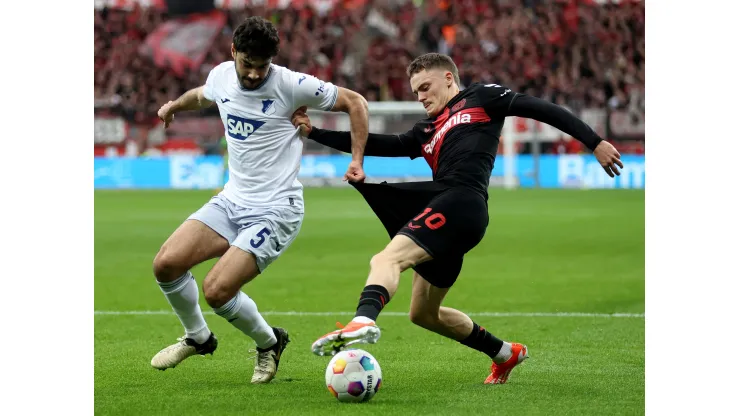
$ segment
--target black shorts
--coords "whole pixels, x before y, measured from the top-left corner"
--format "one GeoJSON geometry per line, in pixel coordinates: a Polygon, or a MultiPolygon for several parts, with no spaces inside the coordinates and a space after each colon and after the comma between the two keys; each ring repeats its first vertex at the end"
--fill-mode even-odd
{"type": "Polygon", "coordinates": [[[435,182],[414,182],[389,184],[384,182],[380,184],[353,184],[363,196],[380,220],[391,238],[398,234],[402,234],[412,239],[434,259],[418,265],[412,268],[432,285],[441,288],[452,287],[460,272],[464,254],[476,246],[483,238],[489,221],[487,202],[483,196],[470,189],[459,187],[453,187],[435,182]]]}

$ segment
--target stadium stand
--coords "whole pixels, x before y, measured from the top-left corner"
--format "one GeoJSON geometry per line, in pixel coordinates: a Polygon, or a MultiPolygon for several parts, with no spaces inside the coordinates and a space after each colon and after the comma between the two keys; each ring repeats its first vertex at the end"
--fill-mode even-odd
{"type": "MultiPolygon", "coordinates": [[[[202,113],[196,122],[175,124],[167,138],[157,126],[156,111],[163,104],[204,81],[211,67],[230,58],[231,30],[248,15],[262,15],[274,21],[282,36],[282,50],[274,62],[356,90],[370,101],[414,101],[405,73],[406,65],[418,54],[435,51],[451,55],[459,65],[463,86],[473,82],[494,82],[531,95],[546,98],[576,112],[603,113],[607,121],[589,124],[605,124],[600,133],[622,140],[632,153],[642,153],[644,138],[644,98],[645,72],[644,3],[637,1],[606,2],[593,0],[550,0],[322,1],[216,1],[214,10],[179,16],[165,10],[164,1],[98,0],[94,18],[96,154],[102,154],[112,146],[119,152],[140,153],[155,146],[161,151],[216,151],[220,121],[214,118],[215,108],[202,113]]],[[[553,140],[552,152],[582,152],[576,141],[553,140]]]]}

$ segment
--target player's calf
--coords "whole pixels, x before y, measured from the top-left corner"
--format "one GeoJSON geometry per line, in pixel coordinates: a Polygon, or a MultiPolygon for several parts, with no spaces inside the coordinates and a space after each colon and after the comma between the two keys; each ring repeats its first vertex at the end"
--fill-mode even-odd
{"type": "Polygon", "coordinates": [[[214,266],[205,279],[203,287],[206,300],[213,309],[215,313],[222,317],[246,335],[253,339],[259,348],[266,348],[273,345],[276,341],[273,329],[259,312],[256,303],[239,289],[259,274],[254,255],[237,247],[232,247],[214,266]]]}
{"type": "MultiPolygon", "coordinates": [[[[458,341],[462,341],[470,335],[473,329],[474,324],[472,320],[464,313],[452,308],[438,306],[438,302],[433,301],[434,307],[415,297],[412,297],[412,303],[409,315],[410,319],[414,324],[448,338],[458,341]]],[[[442,290],[434,288],[437,292],[442,290]]]]}
{"type": "Polygon", "coordinates": [[[168,238],[155,257],[153,264],[153,270],[160,289],[185,329],[185,336],[179,339],[177,343],[162,350],[152,359],[152,366],[159,369],[172,368],[188,357],[197,354],[212,354],[216,347],[217,342],[208,328],[199,305],[199,293],[198,286],[189,270],[193,266],[211,258],[222,255],[228,247],[228,242],[220,235],[200,221],[187,220],[168,238]]]}
{"type": "Polygon", "coordinates": [[[415,310],[412,309],[409,313],[409,318],[411,322],[418,326],[436,333],[440,333],[440,328],[443,327],[442,323],[439,318],[438,313],[437,315],[423,311],[415,310]]]}
{"type": "Polygon", "coordinates": [[[380,337],[380,330],[375,323],[380,313],[396,291],[400,278],[400,273],[412,266],[431,259],[428,253],[407,236],[397,234],[384,250],[372,258],[370,275],[367,280],[367,284],[361,293],[355,317],[350,323],[340,329],[326,334],[312,344],[312,351],[317,355],[333,355],[350,345],[358,343],[376,343],[380,337]]]}

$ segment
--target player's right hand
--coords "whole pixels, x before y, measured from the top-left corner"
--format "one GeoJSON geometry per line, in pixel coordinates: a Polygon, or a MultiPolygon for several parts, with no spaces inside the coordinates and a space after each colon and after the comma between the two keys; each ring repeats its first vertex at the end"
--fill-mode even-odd
{"type": "Polygon", "coordinates": [[[622,168],[624,167],[622,161],[620,160],[621,156],[620,154],[613,145],[604,140],[605,141],[600,142],[594,150],[594,155],[605,171],[612,179],[615,175],[619,176],[621,174],[617,167],[622,168]]]}
{"type": "Polygon", "coordinates": [[[353,160],[350,164],[343,178],[344,181],[348,181],[356,183],[363,183],[366,178],[363,167],[361,162],[353,160]]]}
{"type": "Polygon", "coordinates": [[[302,106],[295,111],[291,117],[292,124],[296,127],[300,127],[300,131],[302,136],[308,137],[312,129],[310,118],[306,115],[307,108],[306,106],[302,106]]]}
{"type": "Polygon", "coordinates": [[[171,110],[172,105],[174,101],[170,101],[161,107],[158,111],[158,116],[164,123],[164,127],[167,128],[174,118],[174,114],[171,110]]]}

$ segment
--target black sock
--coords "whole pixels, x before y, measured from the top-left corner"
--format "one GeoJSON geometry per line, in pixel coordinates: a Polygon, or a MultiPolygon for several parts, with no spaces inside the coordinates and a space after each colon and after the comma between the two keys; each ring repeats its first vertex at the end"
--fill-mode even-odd
{"type": "Polygon", "coordinates": [[[488,355],[492,360],[500,351],[503,346],[503,341],[495,337],[484,328],[473,322],[473,331],[469,336],[460,342],[464,345],[482,352],[488,355]]]}
{"type": "Polygon", "coordinates": [[[390,295],[385,287],[378,285],[368,285],[363,289],[356,312],[355,317],[366,317],[374,321],[376,321],[380,312],[390,299],[390,295]]]}

